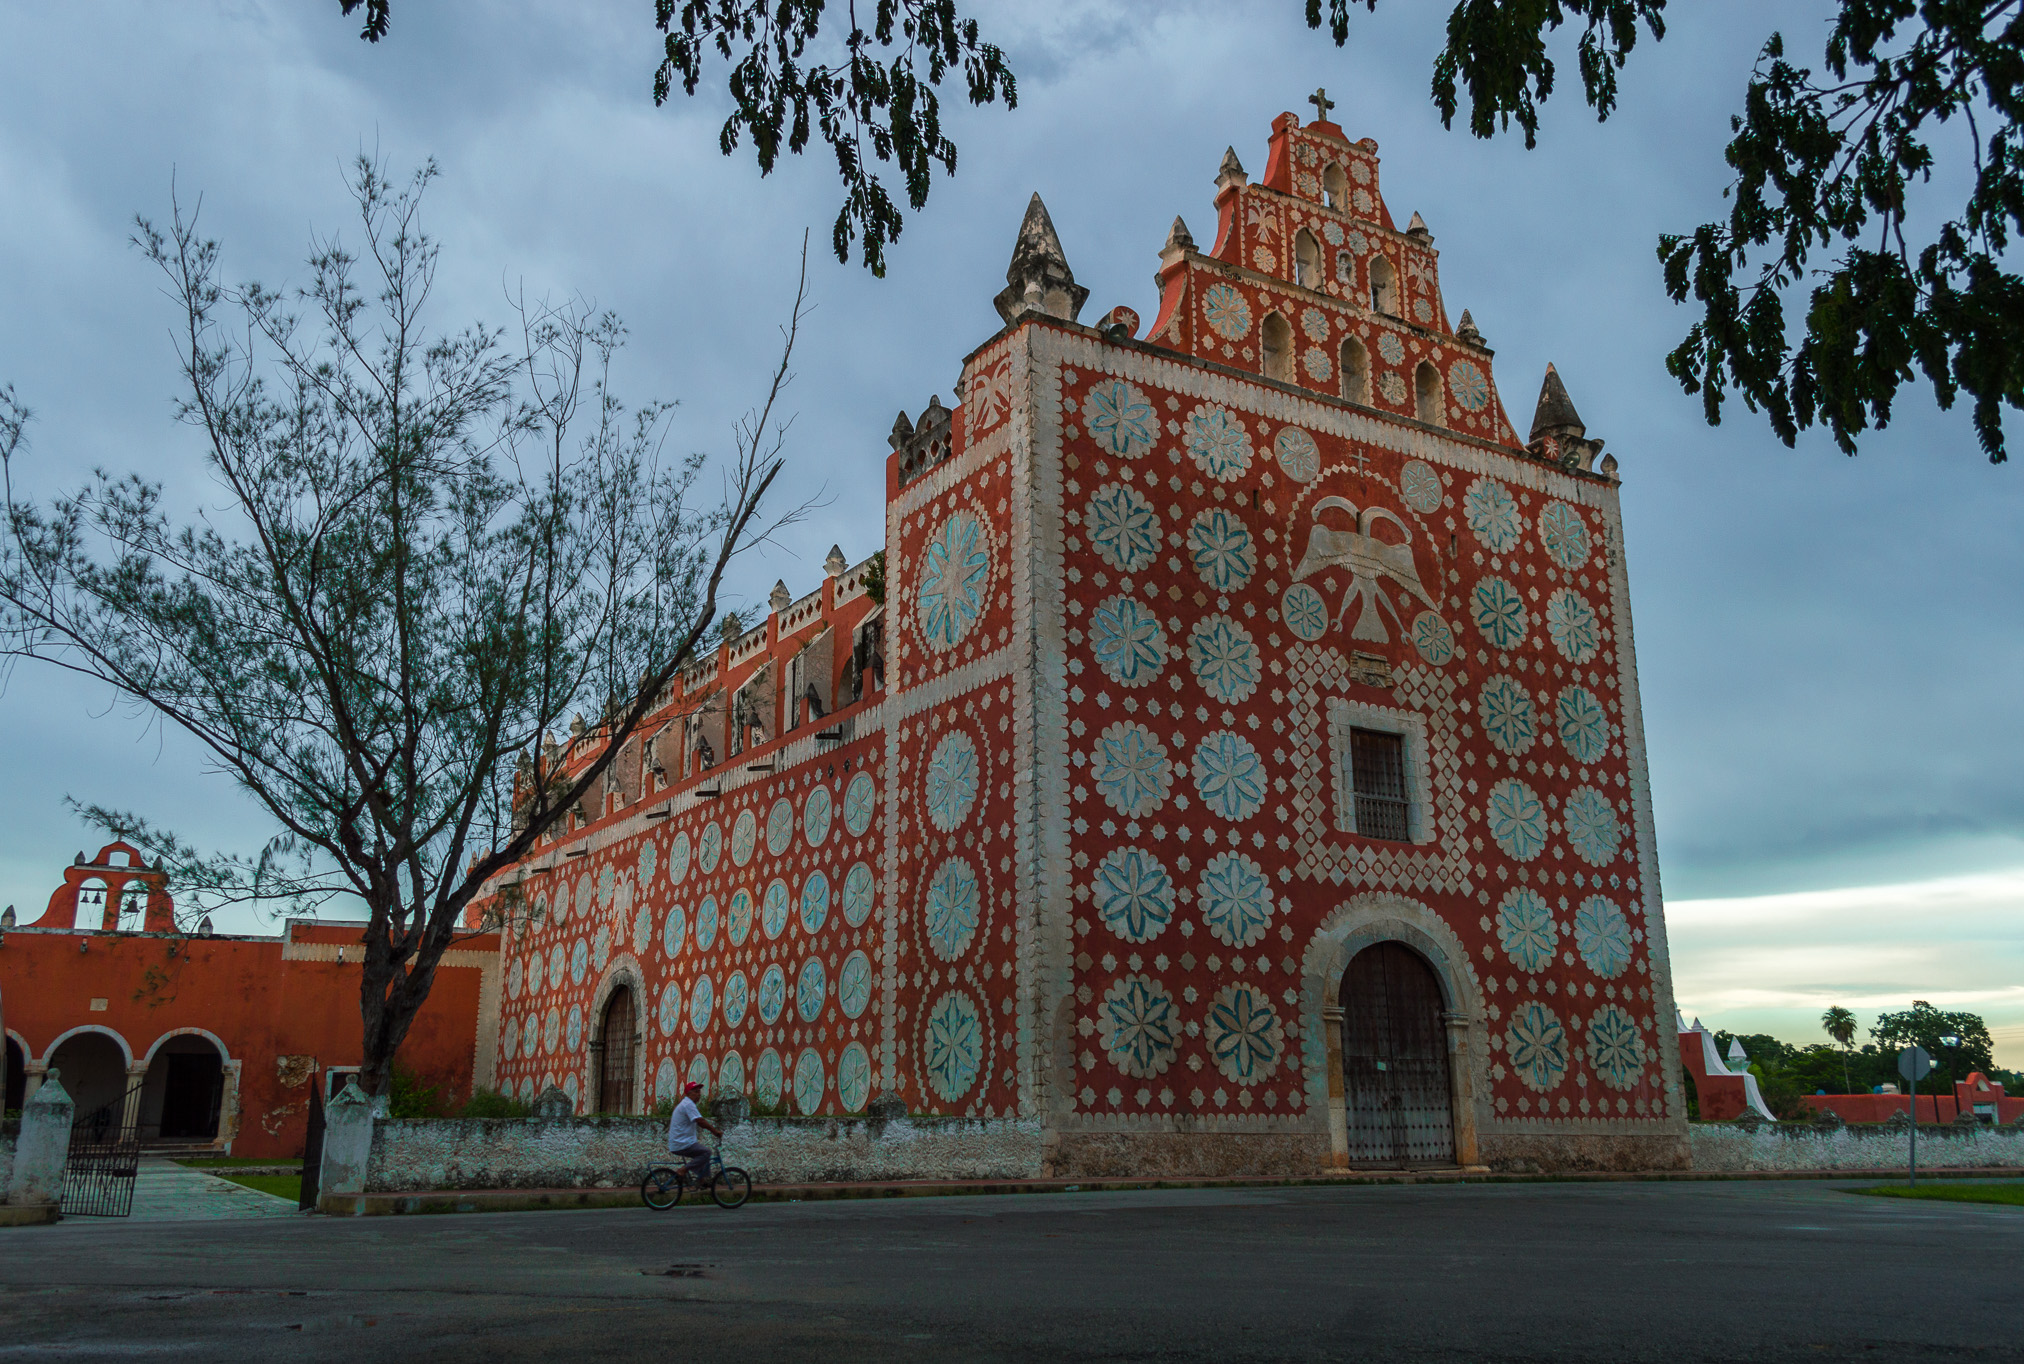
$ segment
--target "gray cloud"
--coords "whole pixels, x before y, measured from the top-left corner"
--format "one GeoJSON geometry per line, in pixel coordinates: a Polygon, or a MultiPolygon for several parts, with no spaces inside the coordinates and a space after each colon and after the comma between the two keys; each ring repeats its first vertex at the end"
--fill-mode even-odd
{"type": "MultiPolygon", "coordinates": [[[[115,24],[71,7],[17,7],[0,65],[0,374],[39,409],[33,481],[48,488],[97,464],[153,472],[195,507],[216,498],[198,473],[192,439],[168,420],[175,379],[163,299],[124,239],[133,212],[165,217],[171,174],[225,244],[233,278],[294,279],[311,230],[343,227],[342,165],[364,147],[399,167],[440,160],[429,224],[445,245],[440,322],[503,316],[502,288],[581,293],[621,312],[632,326],[627,392],[682,400],[678,444],[718,449],[772,350],[803,228],[814,229],[816,314],[799,357],[794,460],[828,498],[793,554],[755,555],[738,586],[756,601],[777,576],[808,584],[832,539],[857,556],[881,539],[884,437],[895,410],[949,395],[961,356],[998,326],[990,307],[1027,194],[1043,193],[1096,314],[1121,301],[1150,316],[1156,252],[1175,213],[1209,236],[1211,180],[1225,143],[1259,171],[1270,118],[1326,84],[1345,128],[1378,139],[1393,212],[1422,211],[1438,238],[1450,314],[1468,306],[1494,346],[1503,402],[1522,431],[1547,361],[1557,362],[1585,418],[1621,461],[1648,736],[1667,888],[1684,897],[1919,878],[1958,868],[2023,863],[2024,785],[2012,689],[2018,675],[2019,475],[1984,464],[1965,420],[1915,396],[1854,462],[1814,438],[1787,452],[1740,407],[1714,430],[1663,373],[1662,357],[1691,320],[1661,297],[1654,241],[1721,213],[1722,141],[1762,35],[1728,6],[1680,11],[1663,46],[1638,49],[1618,115],[1598,127],[1563,80],[1536,151],[1441,130],[1426,93],[1442,7],[1393,5],[1355,17],[1347,51],[1304,29],[1297,5],[1145,7],[1089,2],[976,9],[1021,68],[1020,109],[948,109],[962,161],[895,245],[884,282],[824,255],[839,188],[824,156],[801,157],[760,180],[747,153],[717,154],[722,96],[650,105],[656,38],[636,9],[409,3],[388,44],[363,45],[329,5],[130,7],[115,24]]],[[[64,679],[24,668],[5,690],[7,769],[36,775],[0,794],[0,897],[37,904],[83,834],[56,802],[60,794],[140,806],[217,840],[249,845],[265,826],[179,736],[158,734],[64,679]]],[[[1789,33],[1817,34],[1818,4],[1779,11],[1789,33]]]]}

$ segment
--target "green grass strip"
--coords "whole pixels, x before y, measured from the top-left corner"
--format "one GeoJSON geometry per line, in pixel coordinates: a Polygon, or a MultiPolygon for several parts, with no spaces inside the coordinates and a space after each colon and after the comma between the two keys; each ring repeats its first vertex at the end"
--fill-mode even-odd
{"type": "Polygon", "coordinates": [[[1855,1193],[1886,1197],[2024,1206],[2024,1183],[1975,1183],[1951,1182],[1936,1184],[1922,1184],[1914,1188],[1903,1185],[1879,1185],[1848,1191],[1855,1193]]]}
{"type": "Polygon", "coordinates": [[[292,1203],[299,1201],[301,1193],[301,1175],[241,1175],[221,1174],[219,1178],[267,1194],[286,1199],[292,1203]]]}

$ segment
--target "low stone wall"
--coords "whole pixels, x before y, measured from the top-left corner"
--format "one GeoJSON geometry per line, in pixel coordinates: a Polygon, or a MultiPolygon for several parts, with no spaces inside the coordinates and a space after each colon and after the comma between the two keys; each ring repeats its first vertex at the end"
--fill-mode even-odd
{"type": "Polygon", "coordinates": [[[12,1179],[16,1141],[15,1135],[11,1133],[0,1134],[0,1203],[5,1201],[12,1179]]]}
{"type": "MultiPolygon", "coordinates": [[[[1911,1138],[1908,1127],[1877,1125],[1825,1130],[1808,1123],[1763,1125],[1755,1130],[1732,1124],[1693,1124],[1690,1130],[1694,1170],[1715,1172],[1851,1170],[1906,1167],[1911,1138]]],[[[1918,1161],[1921,1169],[2024,1167],[2024,1129],[1921,1127],[1918,1138],[1918,1161]]]]}
{"type": "Polygon", "coordinates": [[[1671,1134],[1646,1136],[1586,1134],[1574,1135],[1516,1134],[1491,1133],[1480,1138],[1481,1159],[1493,1172],[1521,1174],[1593,1172],[1634,1172],[1692,1169],[1690,1150],[1684,1136],[1671,1134]]]}
{"type": "MultiPolygon", "coordinates": [[[[611,1188],[638,1185],[649,1165],[666,1162],[665,1121],[648,1118],[589,1117],[548,1120],[381,1120],[374,1125],[364,1192],[520,1188],[611,1188]]],[[[1044,1138],[1038,1121],[919,1118],[890,1119],[757,1118],[727,1126],[721,1152],[727,1164],[745,1167],[757,1182],[773,1184],[874,1181],[1032,1179],[1043,1174],[1044,1138]]]]}

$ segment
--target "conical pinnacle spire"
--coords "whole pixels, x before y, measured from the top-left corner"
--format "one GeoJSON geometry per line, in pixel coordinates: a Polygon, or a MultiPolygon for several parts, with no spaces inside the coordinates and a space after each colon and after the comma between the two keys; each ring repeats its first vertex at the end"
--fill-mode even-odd
{"type": "Polygon", "coordinates": [[[1555,367],[1549,363],[1544,379],[1532,427],[1530,439],[1535,441],[1548,434],[1579,437],[1585,435],[1585,425],[1579,416],[1555,367]]]}
{"type": "Polygon", "coordinates": [[[1237,156],[1233,147],[1226,147],[1226,151],[1221,161],[1215,183],[1219,193],[1229,184],[1243,185],[1248,183],[1248,177],[1237,156]]]}
{"type": "Polygon", "coordinates": [[[1009,324],[1027,312],[1039,312],[1074,322],[1087,297],[1089,290],[1076,284],[1050,217],[1037,191],[1029,201],[1006,277],[1009,285],[993,300],[1002,318],[1009,324]]]}

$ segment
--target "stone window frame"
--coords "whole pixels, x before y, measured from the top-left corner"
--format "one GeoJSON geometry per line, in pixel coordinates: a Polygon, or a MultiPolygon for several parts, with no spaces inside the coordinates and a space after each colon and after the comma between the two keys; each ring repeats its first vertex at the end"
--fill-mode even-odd
{"type": "Polygon", "coordinates": [[[1325,698],[1334,812],[1333,829],[1337,833],[1357,834],[1351,761],[1350,730],[1361,729],[1400,736],[1408,802],[1408,844],[1425,845],[1435,841],[1428,739],[1426,717],[1415,711],[1385,707],[1336,695],[1325,698]]]}

